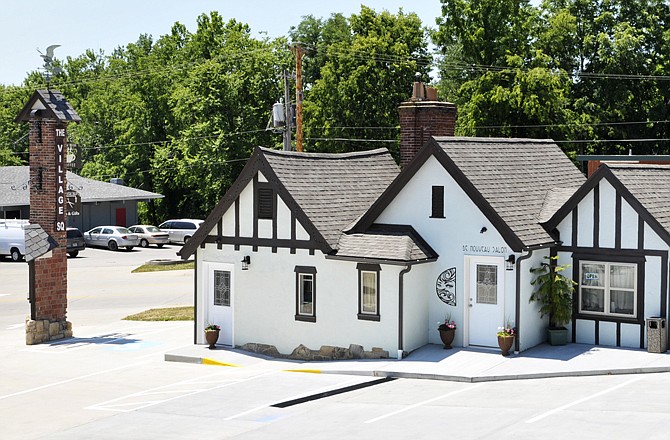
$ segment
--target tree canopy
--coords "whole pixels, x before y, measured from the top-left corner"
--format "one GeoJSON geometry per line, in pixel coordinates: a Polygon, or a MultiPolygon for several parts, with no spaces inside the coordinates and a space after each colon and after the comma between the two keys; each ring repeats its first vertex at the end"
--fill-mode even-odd
{"type": "MultiPolygon", "coordinates": [[[[668,114],[670,103],[670,7],[665,0],[545,0],[537,7],[526,0],[442,0],[442,13],[431,30],[414,13],[379,11],[364,6],[354,15],[332,14],[329,18],[306,16],[282,38],[254,37],[248,24],[225,20],[216,12],[199,16],[194,32],[176,22],[169,33],[155,38],[146,34],[108,54],[91,50],[55,63],[63,70],[52,77],[50,87],[61,90],[82,118],[82,123],[69,128],[69,140],[81,146],[84,153],[82,175],[103,180],[120,176],[131,186],[164,194],[166,198],[145,206],[141,220],[156,223],[170,216],[204,217],[236,178],[255,146],[280,147],[282,136],[267,129],[273,104],[284,95],[282,72],[295,70],[295,59],[288,42],[299,42],[307,51],[303,62],[305,151],[340,152],[386,147],[396,155],[398,147],[398,105],[409,98],[416,75],[439,86],[442,97],[458,105],[458,135],[553,138],[569,153],[606,153],[669,154],[668,114]],[[431,40],[440,56],[431,54],[431,40]]],[[[27,126],[14,123],[14,118],[35,89],[44,87],[44,77],[33,71],[21,87],[0,85],[0,166],[27,164],[27,126]]]]}

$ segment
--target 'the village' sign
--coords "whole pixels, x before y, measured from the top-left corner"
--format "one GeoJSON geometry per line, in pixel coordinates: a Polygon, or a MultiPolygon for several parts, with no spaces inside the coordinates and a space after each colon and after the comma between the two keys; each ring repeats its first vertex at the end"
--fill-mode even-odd
{"type": "Polygon", "coordinates": [[[65,145],[65,128],[55,128],[55,142],[56,146],[55,151],[56,173],[56,218],[54,227],[55,231],[66,231],[66,175],[67,171],[66,166],[66,157],[67,153],[65,145]]]}

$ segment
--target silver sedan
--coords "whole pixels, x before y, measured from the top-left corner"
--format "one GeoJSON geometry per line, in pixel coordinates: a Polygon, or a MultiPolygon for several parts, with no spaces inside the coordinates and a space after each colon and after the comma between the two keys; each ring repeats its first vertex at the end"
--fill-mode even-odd
{"type": "Polygon", "coordinates": [[[169,236],[167,232],[162,231],[157,227],[150,225],[137,225],[127,228],[132,233],[137,234],[140,240],[139,245],[144,248],[148,247],[150,244],[154,244],[160,248],[169,242],[169,236]]]}
{"type": "Polygon", "coordinates": [[[132,233],[124,227],[114,226],[99,226],[88,231],[83,235],[87,246],[93,246],[106,247],[109,249],[114,251],[119,249],[120,247],[124,247],[128,250],[132,250],[134,247],[139,245],[139,239],[138,235],[132,233]]]}

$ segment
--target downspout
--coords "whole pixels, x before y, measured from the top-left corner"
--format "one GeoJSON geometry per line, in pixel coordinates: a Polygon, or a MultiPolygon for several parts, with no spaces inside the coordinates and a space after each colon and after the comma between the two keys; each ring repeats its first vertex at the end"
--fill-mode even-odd
{"type": "Polygon", "coordinates": [[[403,307],[404,287],[404,275],[410,272],[412,267],[411,265],[407,265],[404,269],[399,272],[399,289],[398,322],[398,355],[397,359],[402,360],[404,351],[403,346],[403,317],[404,311],[403,307]]]}
{"type": "Polygon", "coordinates": [[[198,258],[197,246],[194,253],[194,345],[197,344],[197,339],[198,331],[197,333],[198,319],[197,313],[198,305],[197,290],[198,270],[198,266],[197,262],[198,258]]]}
{"type": "MultiPolygon", "coordinates": [[[[521,289],[520,283],[521,279],[521,274],[520,270],[522,261],[527,259],[532,256],[533,250],[528,249],[528,254],[519,257],[516,261],[516,300],[515,321],[518,333],[520,326],[520,311],[521,289]]],[[[515,351],[518,352],[519,350],[519,340],[518,336],[515,340],[515,351]]]]}

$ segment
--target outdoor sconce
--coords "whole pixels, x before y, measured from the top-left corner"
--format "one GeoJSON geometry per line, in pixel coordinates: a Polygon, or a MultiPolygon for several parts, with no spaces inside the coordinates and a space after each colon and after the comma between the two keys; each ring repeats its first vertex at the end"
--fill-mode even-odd
{"type": "Polygon", "coordinates": [[[250,264],[250,256],[247,255],[241,260],[242,264],[242,270],[248,270],[248,268],[250,264]]]}
{"type": "Polygon", "coordinates": [[[483,233],[487,232],[487,228],[485,226],[481,228],[480,233],[481,234],[485,234],[483,233]]]}
{"type": "Polygon", "coordinates": [[[506,265],[506,270],[510,271],[514,269],[514,265],[516,261],[516,258],[514,254],[511,255],[510,254],[506,260],[505,259],[506,265]]]}

